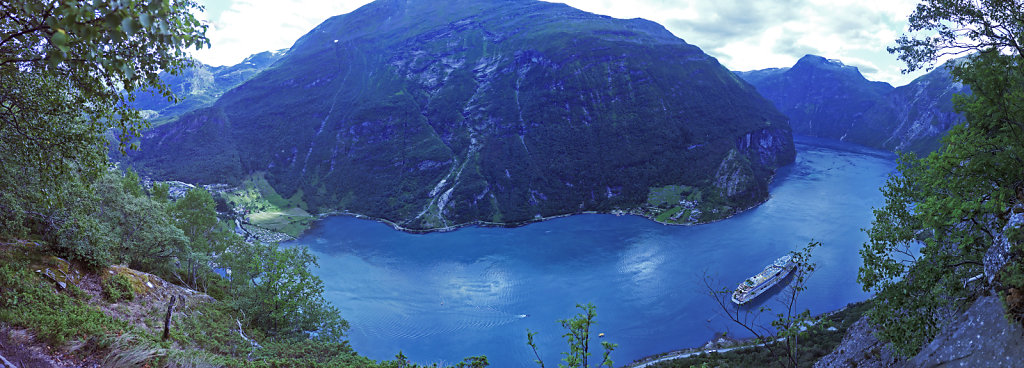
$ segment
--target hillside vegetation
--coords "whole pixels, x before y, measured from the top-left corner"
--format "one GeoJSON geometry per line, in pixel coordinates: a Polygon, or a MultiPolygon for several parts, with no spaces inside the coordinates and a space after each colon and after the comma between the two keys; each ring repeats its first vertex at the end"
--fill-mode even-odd
{"type": "MultiPolygon", "coordinates": [[[[639,19],[621,20],[580,11],[564,5],[530,0],[458,0],[439,8],[433,1],[378,0],[347,14],[330,18],[297,41],[279,61],[245,83],[229,91],[208,108],[196,110],[148,132],[138,142],[144,149],[131,156],[131,163],[153,178],[202,184],[221,183],[236,185],[258,171],[286,199],[300,193],[310,213],[345,211],[384,219],[411,230],[447,228],[470,223],[519,224],[550,216],[589,211],[635,210],[645,206],[650,189],[676,184],[699,188],[717,203],[699,203],[694,222],[716,220],[766,200],[769,181],[775,169],[792,162],[795,154],[787,120],[751,87],[698,48],[688,44],[655,23],[639,19]]],[[[654,217],[671,208],[654,207],[644,214],[654,217]]]]}

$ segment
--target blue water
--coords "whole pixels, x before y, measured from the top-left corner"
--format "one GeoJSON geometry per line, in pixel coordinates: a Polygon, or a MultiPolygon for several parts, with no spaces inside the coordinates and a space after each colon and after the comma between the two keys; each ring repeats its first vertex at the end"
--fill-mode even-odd
{"type": "MultiPolygon", "coordinates": [[[[415,362],[451,364],[467,356],[485,354],[493,367],[533,367],[533,354],[526,344],[526,328],[539,332],[536,338],[546,366],[556,366],[566,346],[557,320],[573,316],[575,303],[596,303],[598,324],[594,331],[606,333],[605,340],[620,344],[612,356],[617,366],[651,354],[703,344],[718,330],[743,335],[741,329],[717,314],[716,306],[702,291],[701,274],[707,270],[729,288],[761,270],[766,264],[789,251],[799,249],[813,239],[824,243],[813,255],[818,265],[797,305],[819,314],[868,297],[855,281],[860,261],[858,250],[867,237],[860,229],[870,226],[872,208],[884,203],[878,189],[895,166],[892,155],[856,146],[803,138],[797,141],[797,163],[779,171],[766,204],[727,220],[701,226],[666,226],[635,216],[579,215],[513,228],[466,228],[453,232],[418,235],[399,232],[381,223],[348,217],[328,217],[292,245],[306,245],[320,258],[317,273],[325,282],[326,296],[352,325],[348,336],[355,350],[373,359],[392,359],[400,350],[415,362]]],[[[778,304],[770,296],[758,300],[769,306],[778,304]]]]}

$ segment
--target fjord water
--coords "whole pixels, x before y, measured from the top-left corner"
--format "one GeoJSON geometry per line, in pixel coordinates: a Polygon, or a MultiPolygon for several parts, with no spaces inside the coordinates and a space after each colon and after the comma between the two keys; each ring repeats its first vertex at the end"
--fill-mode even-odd
{"type": "MultiPolygon", "coordinates": [[[[868,298],[856,282],[860,246],[867,238],[860,229],[870,226],[873,208],[884,203],[878,189],[895,166],[893,155],[863,147],[807,138],[797,138],[797,162],[778,171],[767,203],[727,220],[701,226],[667,226],[636,216],[580,215],[546,221],[517,228],[490,228],[470,227],[447,233],[411,234],[396,231],[382,223],[349,217],[334,217],[323,220],[291,246],[307,246],[320,258],[317,273],[324,281],[327,298],[352,325],[348,336],[355,350],[373,359],[391,359],[400,351],[416,363],[453,363],[472,355],[486,355],[494,367],[535,367],[533,352],[526,346],[526,328],[538,332],[536,339],[546,366],[555,366],[566,346],[557,320],[573,316],[575,303],[595,303],[598,323],[591,331],[605,334],[604,340],[620,344],[612,356],[617,366],[645,356],[704,343],[718,330],[744,336],[742,329],[718,315],[717,307],[705,293],[701,278],[704,271],[716,277],[723,287],[732,287],[762,269],[769,262],[816,239],[824,245],[813,253],[818,266],[797,306],[819,314],[868,298]]],[[[771,296],[763,296],[751,304],[778,306],[771,296]]],[[[594,345],[594,360],[599,359],[599,348],[594,345]]]]}

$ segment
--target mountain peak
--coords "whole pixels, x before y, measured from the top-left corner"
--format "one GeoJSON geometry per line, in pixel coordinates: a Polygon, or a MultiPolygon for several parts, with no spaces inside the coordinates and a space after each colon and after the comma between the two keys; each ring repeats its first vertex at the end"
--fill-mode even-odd
{"type": "Polygon", "coordinates": [[[843,62],[837,59],[829,59],[822,56],[807,54],[799,59],[793,68],[797,68],[801,66],[811,66],[820,68],[839,69],[847,69],[856,71],[859,75],[859,70],[857,67],[845,65],[843,62]]]}
{"type": "Polygon", "coordinates": [[[477,222],[519,224],[545,217],[583,211],[639,208],[647,202],[650,190],[670,185],[685,185],[721,195],[703,205],[698,221],[709,221],[765,200],[773,169],[793,161],[794,154],[790,129],[785,117],[716,60],[651,21],[600,16],[563,5],[533,0],[448,0],[441,7],[428,0],[381,0],[329,19],[302,37],[279,62],[224,95],[210,108],[149,131],[140,144],[146,148],[133,159],[149,175],[195,182],[237,182],[258,171],[281,196],[300,198],[313,212],[346,211],[387,219],[408,229],[436,229],[477,222]],[[190,142],[219,138],[220,144],[197,147],[190,142]]]}

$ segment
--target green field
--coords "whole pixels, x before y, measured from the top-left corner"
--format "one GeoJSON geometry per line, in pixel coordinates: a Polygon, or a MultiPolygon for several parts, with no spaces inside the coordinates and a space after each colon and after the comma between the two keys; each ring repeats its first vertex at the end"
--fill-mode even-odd
{"type": "Polygon", "coordinates": [[[225,200],[231,208],[242,208],[247,221],[255,225],[269,230],[286,233],[291,236],[296,237],[306,230],[315,219],[306,209],[306,205],[302,198],[303,194],[300,190],[290,198],[283,198],[272,188],[266,180],[263,173],[258,173],[245,180],[238,190],[222,194],[225,200]]]}

